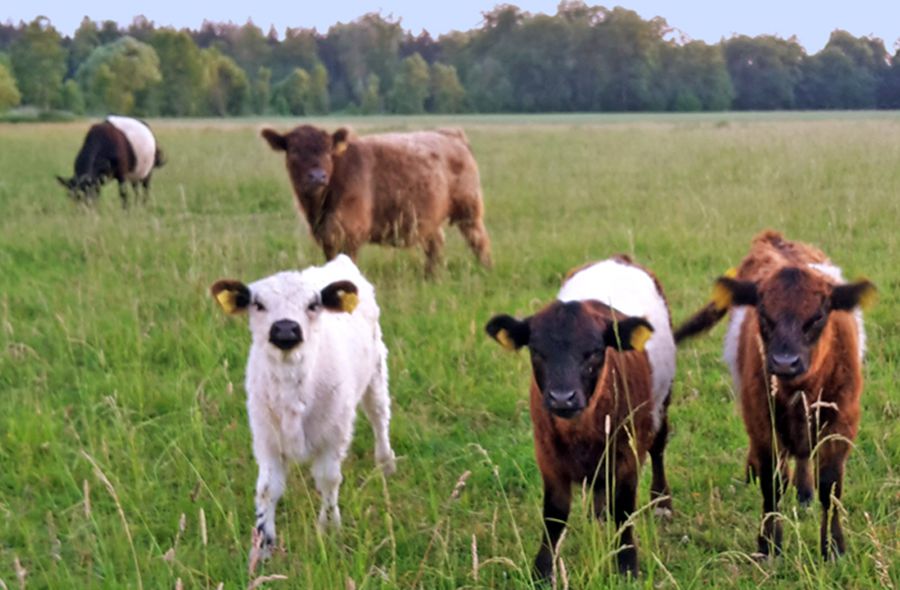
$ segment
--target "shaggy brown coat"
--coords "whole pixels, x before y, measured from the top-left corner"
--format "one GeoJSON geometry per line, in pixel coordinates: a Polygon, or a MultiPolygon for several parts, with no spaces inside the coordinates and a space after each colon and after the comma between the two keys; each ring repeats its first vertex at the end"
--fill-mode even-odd
{"type": "Polygon", "coordinates": [[[399,247],[422,246],[427,257],[426,272],[431,275],[440,263],[445,239],[443,226],[446,221],[456,224],[483,266],[491,266],[490,241],[483,223],[484,207],[478,169],[464,132],[458,129],[383,134],[357,137],[344,128],[332,134],[305,124],[282,136],[270,128],[261,133],[274,150],[286,152],[286,163],[300,210],[308,223],[313,237],[330,260],[342,251],[355,259],[360,247],[368,242],[399,247]]]}
{"type": "Polygon", "coordinates": [[[781,553],[782,525],[775,514],[788,479],[788,459],[796,459],[794,480],[801,502],[808,503],[813,496],[813,478],[808,464],[811,458],[815,460],[819,498],[823,508],[820,532],[820,546],[823,557],[846,551],[839,512],[832,509],[832,498],[841,499],[845,461],[858,431],[862,386],[859,322],[850,312],[875,289],[868,281],[839,285],[836,279],[810,265],[831,265],[824,253],[807,244],[785,240],[780,234],[770,231],[758,235],[734,276],[718,279],[713,302],[678,330],[679,340],[708,328],[731,306],[747,306],[738,332],[736,368],[742,414],[750,444],[747,463],[748,477],[758,477],[762,488],[764,520],[757,547],[760,554],[781,553]]]}

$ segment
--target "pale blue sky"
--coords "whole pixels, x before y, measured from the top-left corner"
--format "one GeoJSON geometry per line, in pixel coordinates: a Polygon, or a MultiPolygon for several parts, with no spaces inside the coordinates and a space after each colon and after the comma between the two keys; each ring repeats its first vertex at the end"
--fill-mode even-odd
{"type": "MultiPolygon", "coordinates": [[[[136,14],[143,14],[158,24],[197,28],[203,20],[245,22],[248,17],[266,31],[271,23],[281,32],[285,26],[315,27],[323,32],[334,22],[346,22],[372,10],[400,17],[405,28],[417,33],[424,28],[436,36],[450,30],[466,30],[480,25],[482,13],[498,3],[491,0],[356,0],[301,0],[291,3],[280,0],[222,0],[217,2],[182,0],[155,0],[149,3],[93,0],[66,1],[56,0],[9,1],[0,2],[0,21],[30,20],[38,14],[45,14],[64,33],[71,34],[85,14],[96,20],[111,19],[127,25],[136,14]]],[[[661,0],[621,0],[621,2],[588,2],[610,6],[619,4],[636,11],[644,18],[662,16],[692,39],[716,42],[735,33],[758,34],[796,35],[809,52],[821,50],[834,28],[843,28],[855,35],[874,35],[883,39],[891,54],[900,35],[900,0],[819,0],[758,0],[737,2],[732,0],[684,0],[676,2],[661,0]]],[[[511,2],[530,12],[555,13],[558,0],[520,0],[511,2]]]]}

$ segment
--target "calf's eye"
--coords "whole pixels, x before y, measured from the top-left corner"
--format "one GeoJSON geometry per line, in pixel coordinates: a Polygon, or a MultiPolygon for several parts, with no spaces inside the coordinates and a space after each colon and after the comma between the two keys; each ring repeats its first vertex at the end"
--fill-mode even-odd
{"type": "Polygon", "coordinates": [[[266,307],[260,302],[256,300],[253,304],[256,310],[259,311],[265,311],[266,307]]]}

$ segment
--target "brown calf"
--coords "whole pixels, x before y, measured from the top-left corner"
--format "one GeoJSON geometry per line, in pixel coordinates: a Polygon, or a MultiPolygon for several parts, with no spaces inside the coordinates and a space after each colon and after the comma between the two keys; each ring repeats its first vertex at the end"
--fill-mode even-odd
{"type": "Polygon", "coordinates": [[[551,576],[554,551],[569,515],[572,486],[586,483],[593,493],[594,514],[599,518],[605,511],[607,494],[611,495],[611,511],[621,534],[617,560],[620,573],[638,575],[637,548],[629,518],[635,509],[640,466],[649,451],[654,464],[651,492],[661,509],[672,507],[662,461],[667,432],[666,411],[674,368],[675,352],[665,300],[651,274],[624,259],[612,259],[590,266],[571,276],[563,286],[558,299],[534,315],[521,321],[506,315],[495,316],[485,325],[488,334],[508,349],[529,348],[531,356],[530,410],[534,432],[536,458],[544,483],[544,535],[533,566],[536,579],[546,579],[551,576]],[[643,317],[626,315],[599,300],[619,300],[643,317]]]}
{"type": "Polygon", "coordinates": [[[367,242],[402,247],[423,246],[427,258],[426,274],[433,274],[441,260],[445,237],[443,227],[445,221],[456,224],[483,266],[491,266],[490,241],[483,223],[483,202],[478,169],[464,133],[457,129],[385,134],[357,137],[344,128],[332,133],[304,124],[283,135],[271,129],[263,129],[262,135],[274,150],[286,152],[286,163],[300,210],[308,222],[312,235],[329,260],[343,252],[355,259],[359,248],[367,242]]]}
{"type": "Polygon", "coordinates": [[[712,302],[675,332],[678,341],[708,329],[731,308],[731,320],[725,344],[725,356],[731,367],[749,441],[748,474],[759,478],[763,496],[763,523],[757,549],[761,555],[780,554],[783,529],[776,513],[788,479],[788,458],[796,459],[794,479],[800,501],[808,504],[813,494],[809,460],[813,458],[818,481],[818,495],[822,505],[820,549],[826,560],[831,552],[844,553],[845,544],[838,511],[832,508],[832,498],[841,498],[845,462],[858,429],[863,381],[861,371],[864,341],[861,313],[855,308],[875,296],[875,287],[868,281],[844,284],[840,272],[821,251],[805,244],[789,241],[771,230],[758,235],[735,274],[717,279],[712,302]]]}

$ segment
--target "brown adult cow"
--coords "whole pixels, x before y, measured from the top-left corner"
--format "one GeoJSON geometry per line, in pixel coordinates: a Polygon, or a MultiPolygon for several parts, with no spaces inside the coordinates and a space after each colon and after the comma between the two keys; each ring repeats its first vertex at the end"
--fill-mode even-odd
{"type": "Polygon", "coordinates": [[[456,224],[481,263],[488,268],[491,264],[490,241],[483,223],[483,202],[478,169],[464,132],[458,129],[381,134],[357,137],[344,127],[331,134],[314,126],[303,125],[283,135],[271,129],[263,129],[262,135],[274,150],[286,152],[286,163],[300,210],[308,222],[312,235],[329,261],[342,251],[355,259],[359,248],[366,242],[403,247],[422,245],[427,258],[425,274],[432,275],[440,261],[445,239],[443,225],[445,221],[456,224]]]}
{"type": "Polygon", "coordinates": [[[833,509],[832,498],[841,499],[845,462],[858,430],[863,381],[861,367],[866,342],[861,313],[857,307],[874,297],[876,287],[866,280],[845,284],[841,272],[821,251],[804,243],[788,241],[775,231],[766,231],[754,238],[750,251],[734,274],[717,279],[712,301],[676,331],[676,342],[711,328],[731,308],[731,319],[725,342],[725,358],[731,369],[749,439],[748,476],[758,476],[763,494],[763,525],[757,542],[759,554],[781,553],[782,527],[776,512],[788,478],[787,462],[792,456],[796,461],[794,480],[801,503],[809,503],[814,492],[808,461],[815,460],[821,509],[820,546],[823,557],[846,551],[839,511],[833,509]]]}

